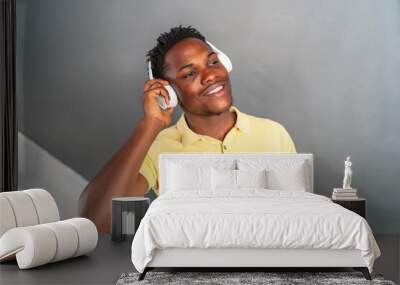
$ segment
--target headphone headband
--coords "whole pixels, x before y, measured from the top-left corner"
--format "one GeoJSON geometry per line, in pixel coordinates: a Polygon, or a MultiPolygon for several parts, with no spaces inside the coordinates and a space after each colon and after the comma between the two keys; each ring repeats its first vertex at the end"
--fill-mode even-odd
{"type": "Polygon", "coordinates": [[[148,63],[148,71],[149,79],[152,80],[154,79],[152,71],[151,62],[151,60],[149,60],[148,63]]]}
{"type": "MultiPolygon", "coordinates": [[[[231,72],[233,68],[232,65],[232,64],[228,56],[218,49],[208,41],[205,42],[218,54],[219,59],[223,65],[224,65],[228,72],[231,72]]],[[[148,71],[149,79],[152,80],[154,79],[152,69],[151,60],[149,60],[148,63],[148,71]]]]}

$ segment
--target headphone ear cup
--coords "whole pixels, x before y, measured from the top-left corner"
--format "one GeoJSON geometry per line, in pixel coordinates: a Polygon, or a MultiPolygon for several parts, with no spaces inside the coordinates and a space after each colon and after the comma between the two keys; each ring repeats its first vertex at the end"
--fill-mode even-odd
{"type": "Polygon", "coordinates": [[[232,63],[227,55],[225,54],[208,41],[206,41],[209,46],[217,53],[219,60],[224,66],[227,70],[229,72],[231,72],[233,68],[232,63]]]}
{"type": "Polygon", "coordinates": [[[218,53],[218,58],[220,61],[224,66],[227,70],[229,72],[233,71],[232,70],[232,64],[230,60],[226,55],[222,53],[218,53]]]}
{"type": "Polygon", "coordinates": [[[175,107],[178,103],[177,95],[175,91],[172,87],[171,85],[168,85],[164,87],[167,89],[169,96],[170,100],[170,104],[167,106],[171,107],[175,107]]]}
{"type": "Polygon", "coordinates": [[[160,95],[156,96],[156,100],[157,100],[159,105],[161,108],[161,109],[165,110],[169,107],[175,107],[177,104],[177,97],[175,92],[173,88],[169,85],[168,85],[164,87],[167,89],[170,101],[169,104],[167,104],[163,96],[160,95]]]}

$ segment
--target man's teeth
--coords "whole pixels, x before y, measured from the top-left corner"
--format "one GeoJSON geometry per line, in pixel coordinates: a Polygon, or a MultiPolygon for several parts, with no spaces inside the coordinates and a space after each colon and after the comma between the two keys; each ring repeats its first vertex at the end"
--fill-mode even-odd
{"type": "Polygon", "coordinates": [[[220,86],[214,89],[205,95],[208,95],[216,93],[223,89],[223,86],[220,86]]]}

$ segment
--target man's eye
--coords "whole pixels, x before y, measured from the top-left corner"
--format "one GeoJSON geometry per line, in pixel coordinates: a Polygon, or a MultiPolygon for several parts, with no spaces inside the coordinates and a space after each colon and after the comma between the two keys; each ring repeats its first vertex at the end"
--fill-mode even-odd
{"type": "Polygon", "coordinates": [[[193,71],[190,72],[185,75],[184,74],[184,78],[187,78],[192,76],[196,73],[193,71]]]}
{"type": "Polygon", "coordinates": [[[219,62],[220,61],[217,60],[213,61],[213,64],[215,64],[219,62]]]}

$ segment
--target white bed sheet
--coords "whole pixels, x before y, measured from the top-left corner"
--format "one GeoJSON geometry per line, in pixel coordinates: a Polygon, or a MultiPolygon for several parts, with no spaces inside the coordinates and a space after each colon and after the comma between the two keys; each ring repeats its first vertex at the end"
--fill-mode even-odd
{"type": "Polygon", "coordinates": [[[319,195],[306,192],[277,190],[253,189],[247,188],[239,191],[219,190],[213,193],[196,189],[177,192],[165,193],[152,202],[133,239],[131,256],[133,264],[138,271],[142,272],[148,263],[152,260],[155,249],[176,248],[270,248],[323,249],[358,249],[370,272],[372,271],[374,260],[381,255],[369,225],[364,218],[332,202],[329,198],[319,195]]]}

